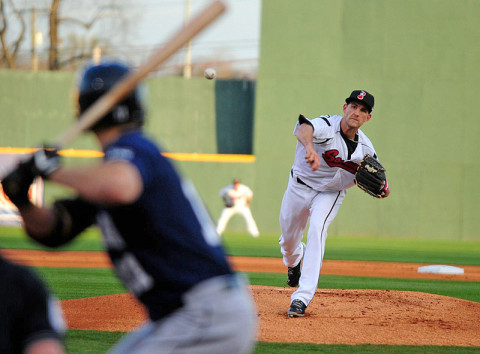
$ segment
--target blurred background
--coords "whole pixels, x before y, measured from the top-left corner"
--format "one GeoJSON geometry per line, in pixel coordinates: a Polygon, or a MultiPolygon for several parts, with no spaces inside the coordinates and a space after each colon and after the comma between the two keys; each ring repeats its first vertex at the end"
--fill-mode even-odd
{"type": "MultiPolygon", "coordinates": [[[[64,0],[0,0],[1,9],[2,67],[7,68],[42,70],[76,70],[85,59],[94,56],[113,55],[124,59],[135,65],[139,65],[160,46],[187,21],[197,12],[209,4],[210,0],[88,0],[84,1],[64,0]]],[[[156,75],[183,75],[187,69],[187,75],[201,76],[206,67],[216,67],[218,77],[256,77],[258,65],[260,26],[261,0],[227,0],[228,12],[203,32],[190,44],[174,55],[171,60],[159,69],[156,75]]]]}
{"type": "MultiPolygon", "coordinates": [[[[480,24],[477,18],[480,11],[480,2],[468,0],[361,0],[229,0],[227,13],[184,48],[147,80],[148,133],[159,140],[180,171],[196,185],[215,221],[223,208],[218,191],[236,177],[253,189],[252,211],[261,233],[279,234],[278,215],[293,159],[296,140],[292,133],[299,114],[312,118],[325,114],[342,114],[342,104],[353,89],[366,89],[376,97],[373,118],[361,128],[371,140],[387,173],[392,192],[388,199],[377,200],[352,187],[328,233],[338,235],[468,240],[480,240],[479,191],[477,187],[480,165],[476,157],[479,146],[479,117],[475,105],[480,74],[480,24]],[[218,78],[210,81],[203,78],[203,69],[210,66],[217,70],[218,78]]],[[[201,0],[82,1],[64,0],[1,0],[0,37],[3,49],[0,74],[0,148],[30,148],[54,137],[70,125],[75,116],[74,95],[74,72],[85,59],[97,56],[116,55],[139,65],[192,15],[209,3],[201,0]]],[[[86,135],[68,147],[75,151],[96,150],[97,146],[86,135]]],[[[46,184],[44,197],[48,201],[64,192],[46,184]]],[[[232,220],[231,230],[244,230],[243,220],[232,220]]],[[[89,159],[70,157],[65,163],[87,163],[89,159]]]]}

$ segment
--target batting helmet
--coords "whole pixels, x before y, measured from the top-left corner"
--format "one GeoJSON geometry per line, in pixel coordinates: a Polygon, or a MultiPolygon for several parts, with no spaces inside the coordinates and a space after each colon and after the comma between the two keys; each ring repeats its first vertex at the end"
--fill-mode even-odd
{"type": "MultiPolygon", "coordinates": [[[[119,62],[112,61],[88,66],[82,74],[78,89],[79,91],[78,101],[80,114],[87,110],[90,106],[106,92],[110,90],[117,82],[130,72],[131,68],[119,62]]],[[[139,86],[132,91],[126,97],[94,125],[89,129],[94,131],[100,128],[108,127],[128,123],[137,123],[139,126],[143,124],[145,116],[139,86]]]]}

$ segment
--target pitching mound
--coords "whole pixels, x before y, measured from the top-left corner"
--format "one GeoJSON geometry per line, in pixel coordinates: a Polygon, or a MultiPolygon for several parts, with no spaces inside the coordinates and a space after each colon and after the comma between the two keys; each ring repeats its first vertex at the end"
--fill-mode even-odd
{"type": "Polygon", "coordinates": [[[318,290],[304,317],[300,318],[289,318],[285,315],[289,305],[292,288],[253,287],[253,292],[259,312],[260,324],[259,340],[271,342],[305,342],[321,344],[368,344],[480,346],[480,303],[449,297],[417,292],[381,290],[348,290],[342,289],[318,290]]]}
{"type": "MultiPolygon", "coordinates": [[[[480,303],[442,296],[416,292],[369,290],[318,290],[314,300],[307,309],[305,318],[288,318],[286,314],[293,289],[261,286],[251,286],[259,315],[260,325],[258,340],[270,342],[289,342],[327,344],[368,344],[480,346],[480,303]]],[[[61,301],[70,328],[109,331],[131,331],[145,319],[146,315],[140,304],[128,293],[107,296],[61,301]]]]}
{"type": "MultiPolygon", "coordinates": [[[[287,318],[286,314],[294,288],[251,286],[252,292],[257,306],[260,322],[258,340],[272,342],[305,342],[323,344],[367,344],[480,346],[480,303],[449,297],[417,292],[378,290],[319,290],[303,318],[287,318]]],[[[147,317],[143,308],[129,293],[106,296],[61,301],[70,328],[109,331],[131,331],[147,317]]],[[[405,278],[442,279],[465,281],[480,281],[480,266],[463,266],[465,274],[438,274],[418,273],[418,268],[426,264],[379,262],[341,261],[325,260],[322,269],[322,274],[405,278]]],[[[112,267],[104,252],[52,252],[25,250],[0,250],[5,257],[26,265],[50,267],[112,267]]],[[[230,257],[235,269],[241,271],[285,273],[285,267],[279,258],[230,257]]]]}

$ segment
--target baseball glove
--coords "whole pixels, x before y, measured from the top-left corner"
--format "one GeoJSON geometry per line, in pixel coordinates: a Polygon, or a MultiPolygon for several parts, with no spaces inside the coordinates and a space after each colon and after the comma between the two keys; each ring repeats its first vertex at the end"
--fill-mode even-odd
{"type": "Polygon", "coordinates": [[[366,154],[363,159],[360,163],[354,179],[356,185],[364,191],[374,197],[379,198],[384,198],[388,196],[388,185],[386,180],[385,169],[377,160],[368,154],[366,154]]]}
{"type": "Polygon", "coordinates": [[[234,206],[234,202],[233,201],[228,195],[224,195],[223,198],[224,206],[228,208],[230,208],[234,206]]]}

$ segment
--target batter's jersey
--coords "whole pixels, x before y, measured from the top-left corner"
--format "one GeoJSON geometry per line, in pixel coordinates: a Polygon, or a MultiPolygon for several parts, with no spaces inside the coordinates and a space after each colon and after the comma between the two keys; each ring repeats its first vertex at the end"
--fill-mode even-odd
{"type": "MultiPolygon", "coordinates": [[[[354,180],[354,176],[357,167],[356,163],[360,162],[366,153],[376,157],[375,151],[371,142],[365,134],[359,129],[357,133],[357,145],[351,156],[346,142],[341,133],[340,123],[343,116],[335,115],[324,115],[310,120],[301,116],[313,126],[313,141],[315,150],[320,157],[320,166],[318,170],[312,172],[309,164],[305,162],[305,147],[301,143],[297,141],[295,157],[292,169],[293,174],[298,177],[306,184],[312,188],[319,191],[339,191],[347,189],[355,185],[354,180]]],[[[295,126],[293,134],[295,134],[297,129],[300,126],[301,120],[295,126]]]]}
{"type": "Polygon", "coordinates": [[[117,274],[124,284],[146,307],[152,320],[156,320],[181,307],[183,294],[199,282],[214,277],[232,273],[213,223],[192,185],[182,180],[157,146],[140,132],[134,132],[124,135],[104,149],[106,162],[118,160],[128,161],[137,168],[141,176],[144,189],[138,200],[128,205],[87,208],[88,203],[77,200],[75,205],[64,204],[72,214],[84,219],[84,227],[89,217],[95,218],[102,231],[104,242],[117,274]],[[78,203],[84,203],[81,208],[78,203]]]}
{"type": "Polygon", "coordinates": [[[37,341],[45,339],[51,339],[62,340],[65,324],[59,306],[54,299],[50,297],[49,293],[41,281],[28,269],[5,260],[0,256],[0,353],[23,353],[25,348],[37,341]]]}

